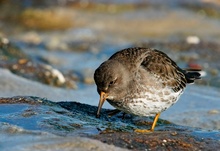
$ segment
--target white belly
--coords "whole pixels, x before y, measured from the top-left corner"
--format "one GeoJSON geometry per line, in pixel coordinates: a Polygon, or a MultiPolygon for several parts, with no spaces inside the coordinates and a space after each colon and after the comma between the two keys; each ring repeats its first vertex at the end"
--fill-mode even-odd
{"type": "Polygon", "coordinates": [[[155,93],[159,95],[154,95],[146,93],[145,94],[146,97],[138,98],[134,99],[130,102],[127,105],[128,110],[133,114],[141,116],[151,116],[164,111],[170,107],[171,106],[178,101],[179,97],[181,94],[181,92],[174,93],[168,94],[170,95],[165,95],[165,94],[161,92],[161,94],[157,93],[155,93]]]}
{"type": "Polygon", "coordinates": [[[171,106],[178,101],[179,97],[182,93],[182,91],[181,91],[174,93],[172,90],[168,89],[164,89],[163,91],[157,92],[157,90],[154,90],[155,93],[149,92],[138,94],[132,99],[129,98],[131,98],[130,96],[126,97],[123,101],[119,101],[121,102],[120,105],[116,103],[110,102],[109,103],[118,109],[131,114],[142,116],[153,116],[158,113],[162,112],[169,108],[171,106]]]}

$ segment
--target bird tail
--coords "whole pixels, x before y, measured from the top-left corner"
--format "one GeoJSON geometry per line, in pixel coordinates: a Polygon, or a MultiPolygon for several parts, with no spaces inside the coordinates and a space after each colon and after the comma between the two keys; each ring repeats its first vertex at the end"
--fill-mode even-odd
{"type": "Polygon", "coordinates": [[[185,69],[184,72],[185,78],[186,76],[187,83],[188,83],[191,84],[189,83],[194,83],[195,80],[200,79],[201,79],[201,76],[203,71],[199,69],[185,69]]]}

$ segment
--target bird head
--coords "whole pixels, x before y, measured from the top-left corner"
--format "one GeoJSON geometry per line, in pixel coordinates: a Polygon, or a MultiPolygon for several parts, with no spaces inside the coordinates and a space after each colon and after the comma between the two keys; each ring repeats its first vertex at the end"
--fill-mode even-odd
{"type": "Polygon", "coordinates": [[[128,86],[129,76],[127,69],[119,62],[115,60],[108,60],[104,62],[96,69],[96,70],[94,74],[94,79],[97,86],[97,90],[100,96],[99,104],[98,106],[97,117],[101,116],[100,115],[100,111],[106,99],[109,100],[117,101],[121,99],[126,93],[126,87],[128,86]]]}

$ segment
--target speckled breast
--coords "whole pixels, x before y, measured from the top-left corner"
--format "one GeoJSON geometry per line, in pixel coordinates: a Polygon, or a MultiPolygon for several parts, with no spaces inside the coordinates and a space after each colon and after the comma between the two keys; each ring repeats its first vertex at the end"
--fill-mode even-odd
{"type": "Polygon", "coordinates": [[[127,113],[128,113],[140,116],[152,116],[156,114],[164,111],[177,102],[177,101],[182,93],[182,90],[178,92],[174,92],[173,90],[168,88],[165,88],[158,91],[157,89],[146,90],[146,91],[138,93],[133,93],[129,94],[122,99],[120,100],[115,101],[111,100],[108,100],[109,103],[116,108],[127,113]]]}

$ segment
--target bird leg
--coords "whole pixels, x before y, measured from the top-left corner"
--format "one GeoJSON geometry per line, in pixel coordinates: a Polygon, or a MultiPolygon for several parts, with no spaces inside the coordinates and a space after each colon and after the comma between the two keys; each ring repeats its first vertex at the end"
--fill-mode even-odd
{"type": "Polygon", "coordinates": [[[157,113],[154,119],[153,123],[151,127],[151,129],[147,130],[148,129],[141,130],[143,129],[136,129],[135,132],[138,133],[148,133],[153,132],[157,122],[160,115],[160,113],[157,113]]]}

